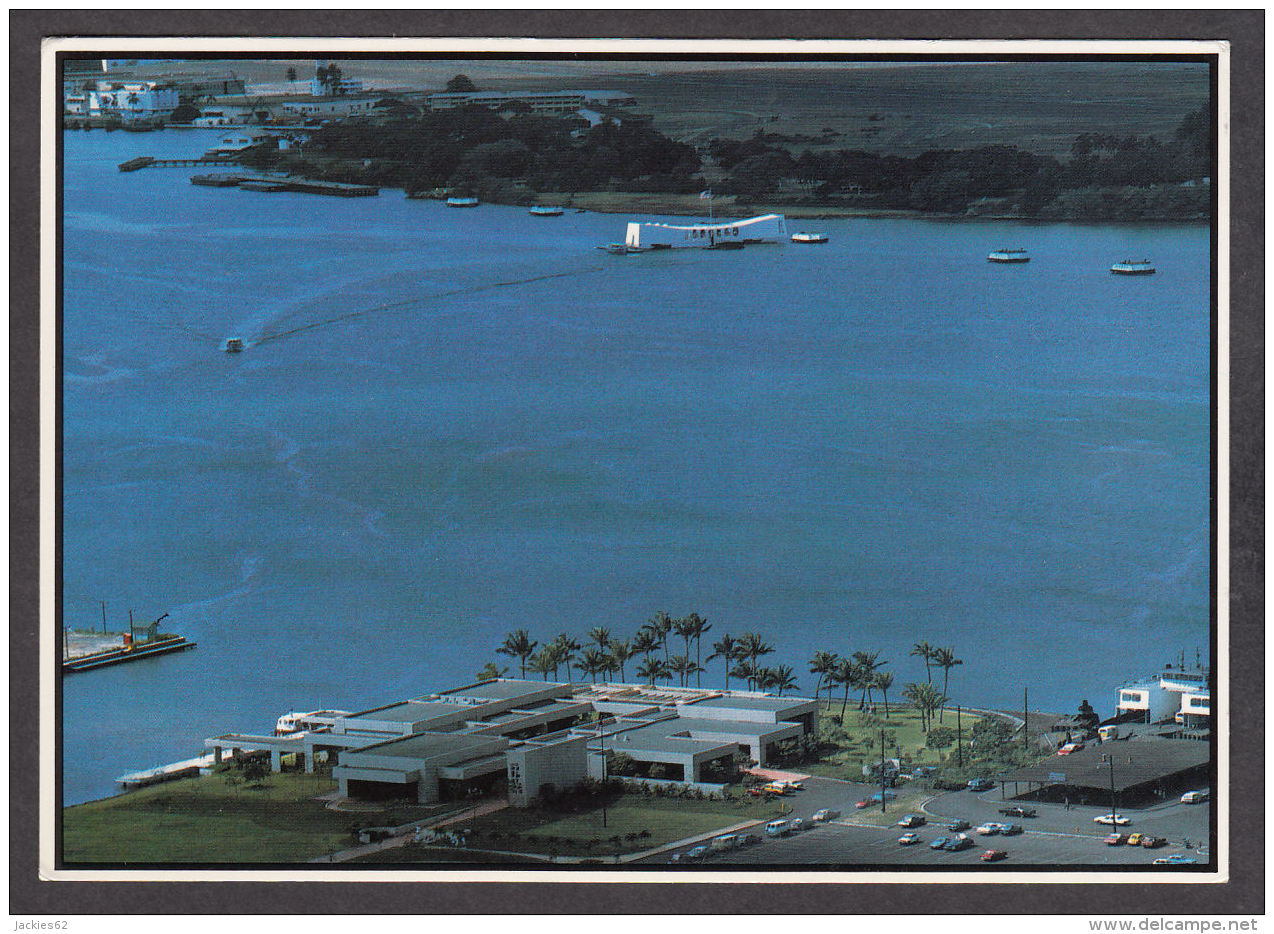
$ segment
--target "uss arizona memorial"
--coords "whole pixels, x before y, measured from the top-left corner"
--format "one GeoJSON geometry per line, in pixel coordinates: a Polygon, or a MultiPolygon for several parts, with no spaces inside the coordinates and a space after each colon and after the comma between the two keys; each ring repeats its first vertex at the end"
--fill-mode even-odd
{"type": "Polygon", "coordinates": [[[782,243],[787,237],[786,219],[782,214],[767,214],[747,219],[714,223],[686,225],[673,225],[651,222],[629,222],[626,229],[625,246],[632,250],[652,250],[678,248],[713,248],[725,245],[734,246],[763,243],[782,243]]]}
{"type": "Polygon", "coordinates": [[[404,798],[426,804],[477,788],[492,791],[505,784],[511,805],[528,806],[546,784],[566,788],[588,777],[604,778],[606,755],[623,753],[639,767],[657,766],[667,780],[692,783],[733,771],[738,754],[764,765],[773,757],[776,745],[817,733],[817,704],[813,699],[734,691],[620,684],[581,685],[523,680],[495,679],[358,712],[329,711],[287,715],[274,735],[231,733],[204,740],[218,763],[225,752],[269,751],[273,770],[281,770],[285,755],[312,772],[318,760],[331,764],[342,796],[375,799],[404,798]]]}

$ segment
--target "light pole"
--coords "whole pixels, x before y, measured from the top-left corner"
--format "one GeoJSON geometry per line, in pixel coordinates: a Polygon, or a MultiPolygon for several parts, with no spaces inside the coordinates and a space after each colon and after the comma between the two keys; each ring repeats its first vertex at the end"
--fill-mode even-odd
{"type": "Polygon", "coordinates": [[[957,743],[958,765],[962,770],[963,766],[962,743],[961,712],[961,707],[957,704],[957,743]]]}
{"type": "Polygon", "coordinates": [[[1116,793],[1114,771],[1113,754],[1102,756],[1109,765],[1111,804],[1111,826],[1113,829],[1116,825],[1115,821],[1116,815],[1116,793]]]}
{"type": "Polygon", "coordinates": [[[885,750],[885,732],[883,728],[881,731],[881,760],[880,764],[881,782],[881,800],[882,814],[886,812],[886,805],[885,750]]]}

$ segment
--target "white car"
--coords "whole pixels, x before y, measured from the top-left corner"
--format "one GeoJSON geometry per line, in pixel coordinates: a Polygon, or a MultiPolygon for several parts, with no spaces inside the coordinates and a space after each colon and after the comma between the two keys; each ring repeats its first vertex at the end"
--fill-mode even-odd
{"type": "Polygon", "coordinates": [[[920,842],[920,838],[918,834],[913,832],[910,832],[903,835],[898,839],[898,844],[906,846],[914,845],[920,842]]]}
{"type": "Polygon", "coordinates": [[[1106,813],[1098,816],[1093,819],[1096,823],[1106,825],[1123,826],[1127,825],[1132,821],[1122,815],[1106,813]]]}
{"type": "Polygon", "coordinates": [[[993,835],[997,835],[1001,832],[999,823],[987,822],[975,828],[975,832],[980,835],[988,836],[993,835]]]}
{"type": "Polygon", "coordinates": [[[840,817],[840,811],[833,809],[824,808],[817,811],[812,815],[812,820],[816,822],[825,822],[834,820],[840,817]]]}
{"type": "Polygon", "coordinates": [[[1197,804],[1208,800],[1209,796],[1209,792],[1205,790],[1192,790],[1183,794],[1180,799],[1180,803],[1191,804],[1197,804]]]}

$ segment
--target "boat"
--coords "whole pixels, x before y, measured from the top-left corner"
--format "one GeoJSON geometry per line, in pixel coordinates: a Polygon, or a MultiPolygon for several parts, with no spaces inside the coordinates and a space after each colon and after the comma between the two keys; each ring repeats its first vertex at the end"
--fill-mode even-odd
{"type": "Polygon", "coordinates": [[[236,337],[226,338],[221,349],[228,353],[241,353],[245,348],[245,341],[241,338],[236,337]]]}
{"type": "Polygon", "coordinates": [[[466,208],[477,207],[480,203],[478,198],[474,197],[450,197],[445,200],[446,206],[456,208],[466,208]]]}
{"type": "Polygon", "coordinates": [[[989,262],[1010,264],[1019,263],[1026,263],[1030,261],[1029,253],[1024,249],[1020,248],[1009,249],[1007,248],[1000,248],[989,253],[987,258],[989,262]]]}
{"type": "Polygon", "coordinates": [[[791,241],[795,243],[826,244],[830,239],[824,233],[801,232],[791,235],[791,241]]]}
{"type": "Polygon", "coordinates": [[[674,225],[646,222],[630,222],[627,226],[625,243],[629,250],[638,251],[678,248],[721,248],[722,244],[782,243],[787,239],[785,216],[779,214],[768,214],[746,219],[686,225],[674,225]]]}
{"type": "Polygon", "coordinates": [[[729,240],[722,240],[708,246],[707,249],[718,250],[738,250],[743,249],[745,245],[745,241],[729,240]]]}
{"type": "Polygon", "coordinates": [[[283,736],[299,732],[304,732],[332,726],[332,721],[338,718],[350,715],[350,711],[340,710],[316,710],[318,711],[300,712],[291,711],[277,719],[275,731],[275,736],[283,736]]]}
{"type": "Polygon", "coordinates": [[[600,245],[596,248],[613,255],[626,255],[631,251],[625,243],[608,243],[610,244],[600,245]]]}
{"type": "Polygon", "coordinates": [[[561,206],[533,206],[529,208],[529,213],[534,216],[549,217],[563,216],[564,210],[561,206]]]}
{"type": "Polygon", "coordinates": [[[1112,265],[1110,269],[1111,274],[1126,275],[1153,275],[1156,271],[1155,266],[1145,259],[1137,261],[1126,259],[1112,265]]]}

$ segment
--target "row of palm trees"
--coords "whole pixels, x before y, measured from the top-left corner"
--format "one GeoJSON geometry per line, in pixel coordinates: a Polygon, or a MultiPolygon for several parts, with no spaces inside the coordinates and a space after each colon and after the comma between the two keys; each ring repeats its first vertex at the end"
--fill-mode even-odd
{"type": "MultiPolygon", "coordinates": [[[[731,677],[745,682],[749,690],[773,691],[779,695],[799,688],[792,665],[765,666],[760,660],[776,650],[754,631],[737,636],[721,634],[705,660],[702,653],[702,637],[713,627],[696,612],[677,619],[662,611],[654,615],[629,639],[615,638],[607,627],[598,626],[589,631],[583,644],[564,631],[542,645],[522,629],[509,633],[496,652],[518,661],[523,679],[529,672],[559,681],[564,668],[567,681],[577,673],[594,681],[627,680],[627,666],[635,661],[635,677],[652,686],[664,679],[687,688],[693,676],[695,686],[701,686],[705,662],[721,661],[725,689],[729,690],[731,677]],[[682,652],[674,654],[671,644],[676,637],[682,639],[682,652]],[[694,658],[689,654],[694,641],[694,658]]],[[[879,652],[857,651],[846,657],[821,649],[809,661],[809,671],[818,677],[814,693],[816,701],[826,687],[828,707],[832,705],[836,689],[842,689],[841,717],[845,715],[851,690],[857,692],[859,710],[874,706],[873,692],[880,691],[886,718],[889,714],[888,693],[895,683],[879,652]]],[[[908,683],[902,693],[921,713],[924,729],[928,728],[935,710],[941,723],[947,700],[951,669],[963,664],[951,648],[931,647],[928,642],[918,642],[909,653],[925,661],[926,683],[908,683]],[[933,685],[933,669],[944,671],[941,692],[933,685]]],[[[487,677],[503,676],[508,670],[489,663],[481,674],[487,677]]]]}
{"type": "MultiPolygon", "coordinates": [[[[619,681],[627,681],[627,664],[637,660],[635,675],[652,686],[665,678],[670,684],[675,676],[681,687],[689,687],[692,676],[696,687],[702,686],[702,675],[705,671],[702,640],[712,625],[696,612],[677,619],[662,611],[641,626],[631,639],[615,639],[609,629],[600,626],[590,630],[584,643],[564,632],[542,645],[522,629],[509,633],[495,652],[518,660],[522,678],[529,672],[558,680],[564,669],[568,681],[577,671],[595,682],[617,675],[619,681]],[[681,638],[683,651],[674,655],[675,638],[681,638]],[[691,641],[695,652],[691,658],[691,641]]],[[[714,644],[706,660],[723,659],[727,689],[732,676],[746,681],[749,688],[783,693],[798,688],[794,670],[790,665],[764,666],[758,660],[775,651],[758,633],[748,632],[739,637],[724,635],[714,644]]],[[[497,678],[508,671],[490,662],[480,675],[497,678]]]]}

